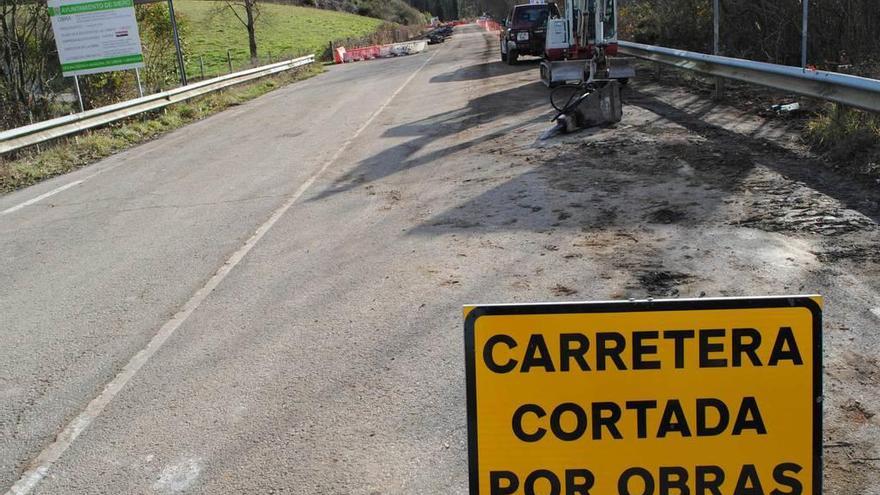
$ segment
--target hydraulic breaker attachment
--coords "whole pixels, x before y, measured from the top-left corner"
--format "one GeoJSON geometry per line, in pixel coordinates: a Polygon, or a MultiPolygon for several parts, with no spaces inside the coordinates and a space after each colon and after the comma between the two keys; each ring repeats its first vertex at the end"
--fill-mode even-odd
{"type": "Polygon", "coordinates": [[[557,116],[556,120],[560,128],[565,132],[573,132],[580,129],[596,126],[614,124],[619,123],[622,119],[622,104],[620,96],[620,83],[612,80],[589,92],[585,93],[557,116]]]}

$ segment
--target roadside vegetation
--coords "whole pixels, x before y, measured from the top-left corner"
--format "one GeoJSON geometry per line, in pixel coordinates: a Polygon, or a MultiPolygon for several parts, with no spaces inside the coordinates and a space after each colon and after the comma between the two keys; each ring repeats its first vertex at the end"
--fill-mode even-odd
{"type": "MultiPolygon", "coordinates": [[[[205,78],[229,72],[230,60],[233,70],[310,53],[328,57],[330,41],[345,39],[358,39],[401,30],[402,37],[416,35],[401,26],[390,24],[382,20],[348,13],[285,5],[257,3],[261,13],[256,22],[257,57],[251,57],[248,30],[237,19],[234,2],[199,0],[179,0],[176,4],[183,51],[188,75],[195,80],[201,76],[203,64],[205,78]]],[[[0,115],[0,131],[78,111],[72,79],[62,77],[53,35],[45,5],[27,0],[5,0],[0,6],[0,96],[4,108],[0,115]]],[[[180,84],[169,13],[165,3],[154,3],[135,7],[146,65],[141,73],[144,90],[149,94],[175,87],[180,84]]],[[[85,109],[93,108],[134,98],[139,94],[134,71],[104,73],[79,77],[85,109]]]]}
{"type": "Polygon", "coordinates": [[[806,126],[805,136],[815,149],[826,154],[832,160],[849,164],[857,174],[871,177],[880,185],[880,116],[844,107],[834,104],[828,104],[825,109],[810,119],[806,126]]]}
{"type": "Polygon", "coordinates": [[[72,171],[135,145],[149,141],[175,129],[210,116],[230,107],[238,105],[285,85],[311,77],[323,71],[319,65],[307,69],[292,71],[261,79],[180,103],[148,114],[133,118],[73,137],[63,138],[41,150],[32,149],[11,160],[0,159],[0,193],[6,193],[72,171]]]}
{"type": "MultiPolygon", "coordinates": [[[[193,80],[201,76],[210,77],[230,72],[229,59],[234,70],[310,53],[329,55],[329,42],[340,39],[384,39],[394,35],[411,36],[413,32],[402,26],[350,13],[260,2],[261,15],[255,25],[259,49],[256,57],[251,57],[250,34],[233,11],[235,2],[180,0],[176,3],[182,45],[188,73],[193,80]]],[[[278,87],[317,73],[322,68],[315,68],[276,76],[209,95],[100,129],[0,157],[0,193],[11,191],[72,170],[267,92],[278,87]]],[[[0,6],[0,100],[0,131],[64,115],[78,110],[72,87],[72,78],[63,78],[45,5],[27,0],[5,0],[0,6]]],[[[179,83],[174,44],[167,5],[161,3],[136,6],[136,10],[145,60],[141,75],[144,91],[149,94],[176,87],[179,83]]],[[[134,71],[104,73],[79,77],[85,109],[94,108],[134,98],[139,94],[134,71]]]]}
{"type": "MultiPolygon", "coordinates": [[[[880,11],[875,0],[811,0],[808,44],[808,63],[819,69],[848,73],[875,78],[880,77],[880,38],[876,34],[880,28],[880,11]]],[[[802,3],[798,2],[756,2],[748,0],[721,0],[720,50],[722,55],[781,64],[800,66],[802,3]]],[[[629,0],[623,4],[621,12],[621,38],[639,42],[708,53],[712,53],[712,0],[629,0]]],[[[804,127],[804,139],[811,147],[834,161],[845,162],[861,174],[880,178],[880,116],[831,104],[815,106],[804,127]]]]}

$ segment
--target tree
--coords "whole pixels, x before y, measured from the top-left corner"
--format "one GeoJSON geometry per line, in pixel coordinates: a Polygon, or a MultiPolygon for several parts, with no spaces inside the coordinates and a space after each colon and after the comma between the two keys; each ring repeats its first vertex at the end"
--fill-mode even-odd
{"type": "Polygon", "coordinates": [[[32,118],[38,120],[46,114],[51,103],[52,93],[50,85],[59,73],[52,29],[45,4],[23,0],[0,0],[0,100],[4,109],[0,114],[0,127],[13,127],[27,123],[32,118]]]}
{"type": "Polygon", "coordinates": [[[258,0],[225,0],[225,5],[245,27],[248,33],[250,57],[253,64],[258,64],[256,32],[256,23],[260,14],[260,10],[258,0]]]}
{"type": "MultiPolygon", "coordinates": [[[[157,92],[175,86],[179,80],[175,45],[168,5],[163,2],[135,6],[145,62],[145,67],[141,72],[142,77],[150,92],[157,92]]],[[[189,19],[183,13],[177,12],[176,18],[184,59],[188,51],[188,39],[190,31],[189,19]]]]}
{"type": "MultiPolygon", "coordinates": [[[[752,0],[720,0],[721,17],[720,34],[722,51],[724,55],[790,65],[800,65],[803,0],[756,1],[752,0]]],[[[876,34],[880,24],[880,11],[877,7],[877,0],[809,0],[810,6],[808,62],[834,70],[839,65],[855,64],[870,68],[880,56],[880,38],[876,34]]],[[[629,0],[621,7],[621,34],[623,38],[646,43],[698,51],[711,51],[712,29],[712,0],[629,0]]]]}

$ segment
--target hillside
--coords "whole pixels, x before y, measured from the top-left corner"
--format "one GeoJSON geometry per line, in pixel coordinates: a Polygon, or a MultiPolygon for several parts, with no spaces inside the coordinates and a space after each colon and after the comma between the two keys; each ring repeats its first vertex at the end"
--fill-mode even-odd
{"type": "Polygon", "coordinates": [[[378,18],[391,22],[407,25],[414,25],[423,23],[428,18],[435,16],[447,21],[463,18],[473,18],[485,12],[500,18],[507,14],[510,5],[526,0],[266,0],[275,3],[310,6],[317,8],[347,12],[378,18]]]}
{"type": "MultiPolygon", "coordinates": [[[[347,13],[296,6],[264,3],[261,7],[262,12],[257,25],[257,37],[260,59],[266,61],[270,53],[275,61],[281,57],[310,53],[321,53],[331,40],[349,37],[360,37],[372,33],[382,24],[383,20],[347,13]]],[[[187,58],[187,72],[194,76],[199,74],[199,55],[204,58],[207,76],[228,72],[226,53],[229,49],[236,67],[244,66],[249,61],[247,33],[244,27],[221,2],[198,0],[178,0],[175,4],[177,11],[186,18],[188,29],[185,38],[187,58]]]]}
{"type": "Polygon", "coordinates": [[[419,10],[411,5],[418,2],[401,0],[265,0],[273,3],[305,6],[351,13],[380,19],[390,22],[405,25],[417,25],[424,24],[428,17],[422,12],[428,9],[419,10]]]}
{"type": "Polygon", "coordinates": [[[425,12],[430,17],[437,16],[444,20],[452,20],[468,16],[474,16],[492,6],[498,4],[506,5],[509,0],[269,0],[273,2],[312,6],[320,8],[356,13],[373,17],[381,18],[390,22],[410,25],[423,23],[426,18],[425,12]]]}

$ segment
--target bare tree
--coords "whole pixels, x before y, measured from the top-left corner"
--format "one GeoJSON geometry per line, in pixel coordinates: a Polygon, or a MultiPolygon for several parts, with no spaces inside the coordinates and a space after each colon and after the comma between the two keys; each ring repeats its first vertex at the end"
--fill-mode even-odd
{"type": "Polygon", "coordinates": [[[255,65],[258,61],[256,34],[256,23],[260,14],[260,10],[258,0],[225,0],[225,5],[247,29],[249,41],[249,47],[251,62],[255,65]]]}
{"type": "MultiPolygon", "coordinates": [[[[809,40],[809,62],[819,66],[834,69],[839,65],[855,64],[871,72],[880,58],[880,37],[876,34],[880,26],[880,11],[877,0],[721,0],[721,45],[725,55],[791,65],[800,65],[802,8],[803,1],[810,1],[809,40]]],[[[706,52],[711,47],[712,27],[712,2],[708,0],[628,0],[623,6],[621,17],[623,37],[653,44],[706,52]]]]}
{"type": "Polygon", "coordinates": [[[43,3],[20,0],[0,0],[0,100],[4,109],[0,114],[0,127],[11,127],[27,123],[30,117],[38,119],[47,111],[51,99],[50,83],[58,74],[58,65],[53,63],[55,51],[54,40],[47,10],[43,3]]]}

